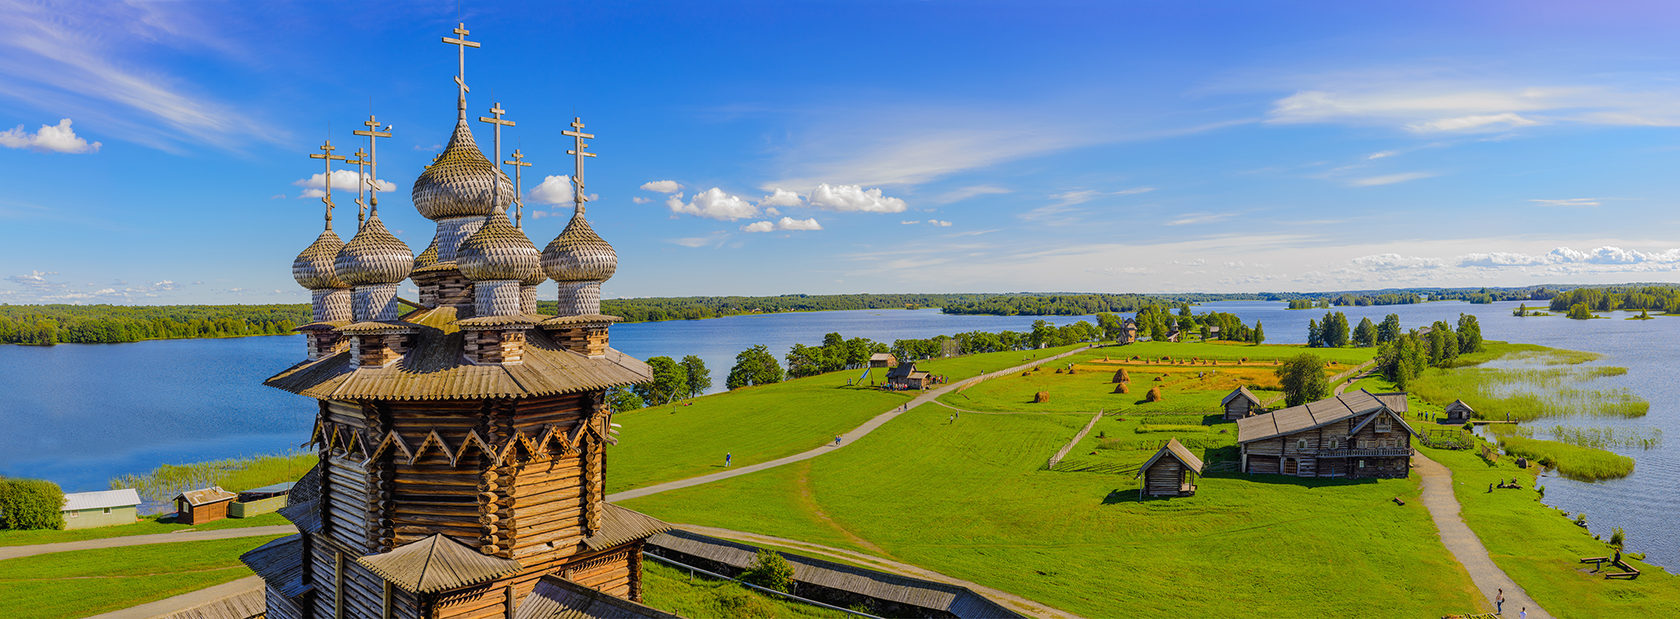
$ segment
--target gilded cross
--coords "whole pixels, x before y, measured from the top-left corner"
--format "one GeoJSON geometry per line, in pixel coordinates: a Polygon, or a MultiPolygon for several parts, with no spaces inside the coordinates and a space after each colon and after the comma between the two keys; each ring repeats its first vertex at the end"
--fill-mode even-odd
{"type": "Polygon", "coordinates": [[[573,123],[571,123],[572,131],[562,131],[563,135],[574,137],[575,147],[566,153],[575,157],[575,169],[572,181],[574,188],[574,199],[577,213],[581,215],[585,208],[584,204],[587,200],[584,192],[583,163],[585,157],[596,157],[596,153],[584,152],[588,145],[584,143],[584,139],[594,139],[595,135],[581,132],[584,126],[579,117],[574,117],[573,123]]]}
{"type": "Polygon", "coordinates": [[[376,154],[376,138],[389,138],[392,134],[390,133],[391,125],[385,125],[383,132],[379,128],[381,123],[377,121],[374,115],[370,114],[369,120],[362,123],[369,130],[359,130],[353,131],[354,135],[368,137],[369,141],[368,154],[366,158],[368,166],[368,174],[363,179],[369,191],[370,213],[377,215],[377,192],[378,188],[376,154]]]}
{"type": "Polygon", "coordinates": [[[331,180],[332,176],[331,161],[336,160],[344,161],[345,157],[330,154],[336,148],[332,146],[329,137],[320,148],[321,154],[309,154],[309,158],[322,159],[325,167],[324,174],[325,192],[322,200],[325,205],[325,220],[327,229],[331,230],[333,203],[331,199],[331,180]]]}
{"type": "MultiPolygon", "coordinates": [[[[499,160],[500,150],[501,128],[505,126],[515,126],[514,121],[502,119],[505,112],[497,101],[490,109],[491,117],[479,117],[479,121],[493,125],[494,129],[493,147],[494,151],[491,160],[493,162],[499,160]]],[[[501,171],[497,165],[497,176],[494,180],[493,189],[493,201],[499,201],[499,192],[501,171]]]]}
{"type": "Polygon", "coordinates": [[[359,148],[353,155],[357,159],[346,160],[345,164],[354,164],[358,166],[358,192],[354,202],[358,207],[358,228],[365,219],[366,203],[363,198],[363,192],[368,184],[363,180],[366,176],[366,166],[370,163],[367,158],[367,153],[363,150],[359,148]]]}
{"type": "Polygon", "coordinates": [[[532,163],[524,161],[521,152],[517,147],[511,155],[511,160],[501,162],[506,165],[511,165],[515,167],[515,176],[516,192],[514,200],[516,206],[515,223],[515,228],[522,229],[522,212],[523,208],[522,193],[522,167],[532,167],[532,163]]]}
{"type": "Polygon", "coordinates": [[[481,43],[465,40],[469,32],[464,26],[464,22],[460,22],[452,32],[459,38],[443,37],[441,42],[458,46],[458,75],[454,78],[459,90],[458,109],[464,112],[465,108],[465,96],[469,89],[464,80],[464,50],[469,47],[474,48],[479,48],[481,43]]]}

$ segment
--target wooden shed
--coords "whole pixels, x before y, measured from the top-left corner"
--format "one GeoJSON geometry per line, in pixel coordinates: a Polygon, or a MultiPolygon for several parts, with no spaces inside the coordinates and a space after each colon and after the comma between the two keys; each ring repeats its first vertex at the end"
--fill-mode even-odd
{"type": "Polygon", "coordinates": [[[1237,420],[1242,471],[1253,474],[1279,474],[1302,477],[1357,477],[1403,478],[1408,476],[1412,452],[1411,439],[1418,434],[1391,406],[1404,394],[1374,394],[1362,389],[1314,402],[1237,420]]]}
{"type": "Polygon", "coordinates": [[[1173,437],[1161,448],[1140,468],[1138,476],[1144,480],[1139,492],[1144,496],[1194,496],[1197,487],[1193,482],[1195,476],[1199,476],[1203,470],[1203,462],[1173,437]]]}
{"type": "Polygon", "coordinates": [[[208,488],[183,492],[174,499],[177,506],[176,522],[184,524],[200,524],[227,518],[229,504],[237,498],[238,494],[213,486],[208,488]]]}
{"type": "Polygon", "coordinates": [[[137,508],[142,502],[135,488],[64,494],[64,504],[61,510],[64,519],[65,529],[78,529],[129,524],[138,521],[137,508]]]}
{"type": "Polygon", "coordinates": [[[1455,400],[1444,408],[1444,416],[1441,420],[1441,423],[1450,424],[1461,424],[1466,423],[1475,417],[1475,412],[1469,405],[1460,400],[1455,400]]]}
{"type": "Polygon", "coordinates": [[[868,366],[872,368],[888,368],[897,365],[898,361],[896,357],[890,353],[875,353],[869,359],[868,366]]]}
{"type": "Polygon", "coordinates": [[[905,390],[921,390],[932,384],[929,373],[917,370],[913,361],[899,364],[891,369],[887,375],[887,381],[889,386],[894,389],[905,390]]]}
{"type": "Polygon", "coordinates": [[[1117,343],[1122,345],[1136,343],[1138,334],[1138,327],[1134,318],[1128,318],[1123,321],[1120,335],[1117,343]]]}
{"type": "Polygon", "coordinates": [[[1221,403],[1224,411],[1223,420],[1234,420],[1265,413],[1260,399],[1244,386],[1240,386],[1223,398],[1221,403]]]}

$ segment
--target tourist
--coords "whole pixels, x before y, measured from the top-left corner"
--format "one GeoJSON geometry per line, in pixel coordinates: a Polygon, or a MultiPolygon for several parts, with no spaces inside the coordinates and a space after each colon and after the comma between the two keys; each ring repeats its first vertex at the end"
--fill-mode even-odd
{"type": "Polygon", "coordinates": [[[842,438],[840,435],[836,435],[834,439],[834,444],[835,446],[839,446],[841,444],[842,438]]]}
{"type": "Polygon", "coordinates": [[[1501,587],[1497,593],[1495,601],[1496,603],[1496,614],[1502,614],[1502,605],[1504,600],[1503,591],[1501,587]]]}
{"type": "Polygon", "coordinates": [[[1526,607],[1523,607],[1520,611],[1519,615],[1519,619],[1527,619],[1526,607]]]}
{"type": "Polygon", "coordinates": [[[726,453],[725,460],[725,466],[726,468],[730,466],[732,458],[732,453],[726,453]]]}

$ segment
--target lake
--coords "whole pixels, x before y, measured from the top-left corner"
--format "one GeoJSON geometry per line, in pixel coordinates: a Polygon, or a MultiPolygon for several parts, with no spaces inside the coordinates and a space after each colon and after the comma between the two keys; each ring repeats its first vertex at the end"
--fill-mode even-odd
{"type": "MultiPolygon", "coordinates": [[[[143,473],[164,462],[179,463],[294,450],[307,439],[316,408],[311,400],[262,386],[260,381],[304,358],[300,335],[226,339],[154,341],[126,344],[41,347],[0,346],[0,392],[7,395],[0,407],[0,475],[51,478],[69,491],[105,489],[108,479],[126,473],[143,473]]],[[[1651,402],[1650,415],[1635,419],[1544,419],[1535,425],[1571,424],[1661,429],[1670,442],[1654,450],[1616,449],[1638,461],[1633,476],[1589,484],[1548,476],[1546,502],[1568,511],[1587,513],[1591,530],[1607,537],[1613,525],[1626,529],[1629,547],[1668,567],[1680,566],[1680,543],[1667,519],[1680,505],[1680,386],[1668,364],[1680,354],[1680,317],[1635,321],[1616,319],[1577,321],[1560,317],[1516,318],[1510,314],[1517,302],[1475,305],[1455,301],[1414,305],[1340,308],[1352,322],[1397,313],[1407,329],[1440,320],[1455,322],[1460,312],[1478,315],[1485,338],[1604,353],[1602,364],[1627,367],[1628,374],[1595,381],[1594,386],[1625,388],[1651,402]]],[[[715,390],[720,388],[737,352],[764,343],[779,357],[795,343],[818,344],[827,332],[885,342],[969,331],[1028,330],[1034,320],[1044,319],[1059,325],[1093,317],[957,316],[930,310],[865,310],[756,315],[700,320],[625,324],[612,327],[612,346],[636,357],[698,355],[711,369],[715,390]]],[[[1325,310],[1288,310],[1279,302],[1220,302],[1201,305],[1197,311],[1222,311],[1264,323],[1269,343],[1304,343],[1307,321],[1321,317],[1325,310]]]]}

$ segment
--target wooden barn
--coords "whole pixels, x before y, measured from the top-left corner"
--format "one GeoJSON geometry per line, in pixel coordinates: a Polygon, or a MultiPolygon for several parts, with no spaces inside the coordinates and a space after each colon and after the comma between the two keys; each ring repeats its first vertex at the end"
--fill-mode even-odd
{"type": "Polygon", "coordinates": [[[1475,416],[1474,410],[1467,404],[1460,400],[1455,400],[1444,409],[1444,416],[1441,418],[1440,423],[1449,424],[1462,424],[1471,421],[1475,416]]]}
{"type": "Polygon", "coordinates": [[[868,366],[872,368],[889,368],[899,364],[896,357],[890,353],[874,353],[869,359],[868,366]]]}
{"type": "Polygon", "coordinates": [[[1197,487],[1192,481],[1203,472],[1203,462],[1173,437],[1140,467],[1138,476],[1144,480],[1139,492],[1144,496],[1190,496],[1195,494],[1197,487]]]}
{"type": "Polygon", "coordinates": [[[1181,339],[1181,330],[1176,326],[1172,326],[1163,341],[1172,342],[1179,342],[1181,339]]]}
{"type": "Polygon", "coordinates": [[[1122,345],[1136,343],[1138,334],[1138,327],[1134,318],[1127,318],[1122,322],[1121,333],[1117,343],[1122,345]]]}
{"type": "Polygon", "coordinates": [[[901,390],[922,390],[932,385],[933,381],[931,376],[928,372],[917,370],[913,361],[899,364],[891,369],[887,375],[887,381],[890,388],[901,390]]]}
{"type": "Polygon", "coordinates": [[[176,522],[184,524],[200,524],[222,519],[228,517],[229,504],[238,498],[238,494],[214,487],[186,491],[174,498],[177,508],[176,522]]]}
{"type": "Polygon", "coordinates": [[[1260,399],[1244,386],[1240,386],[1222,399],[1223,418],[1229,421],[1265,413],[1260,399]]]}
{"type": "Polygon", "coordinates": [[[1412,449],[1409,440],[1418,434],[1385,401],[1393,402],[1395,394],[1374,394],[1360,390],[1302,405],[1237,420],[1242,472],[1259,474],[1280,474],[1303,477],[1404,477],[1408,476],[1412,449]]]}

